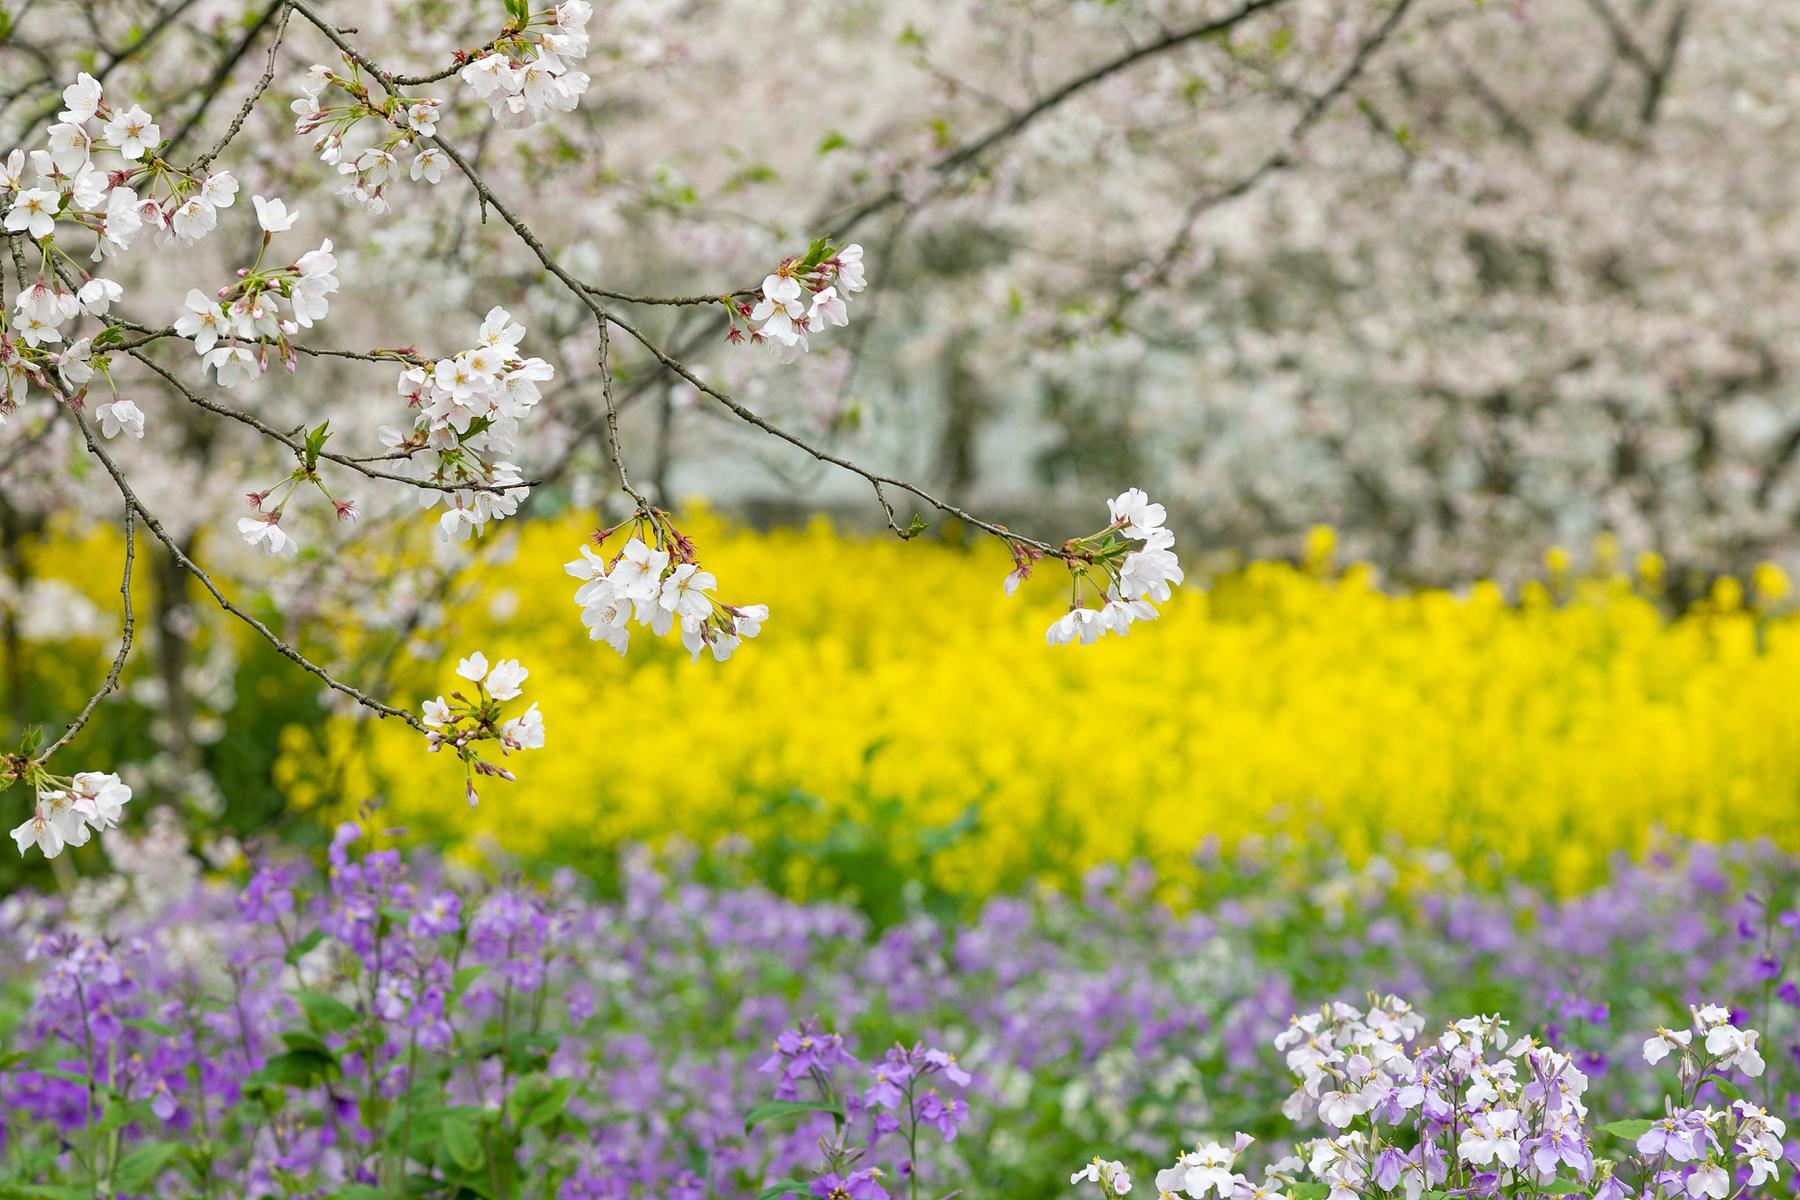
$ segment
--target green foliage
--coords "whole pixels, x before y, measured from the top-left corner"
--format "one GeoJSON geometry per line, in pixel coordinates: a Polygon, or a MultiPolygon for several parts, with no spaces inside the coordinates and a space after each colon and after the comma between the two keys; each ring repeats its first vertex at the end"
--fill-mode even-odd
{"type": "Polygon", "coordinates": [[[746,1115],[744,1125],[745,1133],[749,1134],[756,1126],[770,1119],[817,1113],[830,1113],[839,1124],[845,1119],[845,1110],[840,1104],[817,1101],[802,1101],[772,1100],[754,1106],[746,1115]]]}

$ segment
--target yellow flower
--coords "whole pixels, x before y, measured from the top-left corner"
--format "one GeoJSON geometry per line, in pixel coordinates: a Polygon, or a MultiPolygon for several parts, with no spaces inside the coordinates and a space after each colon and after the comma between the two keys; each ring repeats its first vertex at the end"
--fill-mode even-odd
{"type": "MultiPolygon", "coordinates": [[[[285,777],[298,792],[343,813],[374,794],[386,798],[393,821],[471,849],[492,842],[521,854],[602,863],[621,840],[741,838],[789,856],[778,873],[790,889],[808,890],[827,839],[873,848],[930,883],[971,896],[1018,887],[1033,876],[1065,884],[1093,865],[1144,857],[1182,888],[1198,846],[1270,834],[1340,845],[1354,860],[1411,847],[1446,850],[1479,879],[1524,874],[1573,889],[1601,876],[1613,851],[1644,852],[1658,829],[1707,838],[1740,834],[1746,804],[1800,792],[1799,630],[1791,619],[1768,619],[1759,650],[1753,612],[1716,609],[1671,622],[1622,578],[1565,578],[1559,605],[1536,583],[1513,606],[1495,585],[1385,595],[1364,567],[1334,577],[1264,561],[1177,594],[1159,620],[1091,647],[1045,648],[1042,632],[1065,601],[1050,566],[1010,600],[998,584],[1011,565],[999,549],[840,536],[820,522],[802,530],[746,533],[705,517],[688,522],[727,599],[770,604],[769,623],[727,663],[690,663],[675,644],[639,633],[626,660],[586,639],[561,568],[588,527],[573,520],[526,526],[507,570],[481,577],[438,640],[442,660],[417,674],[413,697],[437,695],[459,649],[478,646],[525,662],[546,719],[548,746],[518,761],[519,782],[489,787],[478,809],[466,806],[453,764],[426,756],[416,734],[391,722],[345,721],[294,734],[285,777]]],[[[1768,803],[1754,827],[1791,844],[1800,836],[1800,810],[1768,803]]]]}
{"type": "MultiPolygon", "coordinates": [[[[1171,900],[1202,884],[1194,852],[1207,843],[1270,854],[1284,842],[1337,847],[1353,861],[1431,850],[1481,881],[1525,877],[1571,890],[1594,882],[1616,852],[1644,853],[1663,832],[1712,839],[1758,834],[1800,846],[1799,614],[1745,606],[1735,580],[1674,621],[1653,600],[1661,560],[1639,558],[1637,588],[1617,573],[1528,583],[1511,602],[1497,584],[1385,594],[1364,565],[1333,572],[1260,561],[1177,593],[1159,619],[1090,647],[1046,648],[1043,631],[1067,600],[1053,563],[1009,599],[999,583],[1013,564],[997,546],[840,535],[825,525],[751,533],[702,514],[681,520],[726,600],[771,606],[764,630],[725,663],[691,662],[675,640],[637,629],[626,659],[586,637],[563,569],[593,524],[572,516],[504,529],[496,550],[506,563],[467,570],[437,626],[419,631],[383,693],[412,708],[453,686],[456,658],[473,650],[522,661],[546,724],[547,746],[506,760],[518,782],[488,781],[478,808],[467,806],[458,764],[401,724],[342,715],[285,729],[278,777],[292,802],[338,818],[373,796],[387,802],[383,820],[476,858],[487,847],[605,870],[622,841],[746,844],[781,887],[804,894],[880,864],[971,898],[1023,888],[1031,879],[1066,888],[1094,865],[1141,858],[1159,868],[1171,900]]],[[[118,548],[102,536],[50,539],[32,553],[32,571],[66,580],[110,620],[117,578],[92,569],[118,548]]],[[[75,705],[92,685],[87,664],[110,654],[104,620],[80,655],[34,655],[75,705]]],[[[331,662],[382,661],[379,628],[315,648],[331,662]]],[[[364,551],[376,578],[430,556],[423,545],[364,551]]],[[[350,610],[310,622],[317,635],[364,626],[350,610]]],[[[1764,569],[1753,582],[1760,601],[1786,582],[1764,569]]],[[[270,675],[244,695],[296,685],[270,675]]]]}
{"type": "Polygon", "coordinates": [[[1786,599],[1791,593],[1791,580],[1777,564],[1765,562],[1757,565],[1752,574],[1752,588],[1760,604],[1766,607],[1786,599]]]}

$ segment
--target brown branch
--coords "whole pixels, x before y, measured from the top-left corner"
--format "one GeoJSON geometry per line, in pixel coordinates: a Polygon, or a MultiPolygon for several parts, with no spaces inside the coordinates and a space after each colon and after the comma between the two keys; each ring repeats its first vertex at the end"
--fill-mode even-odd
{"type": "Polygon", "coordinates": [[[1398,0],[1375,31],[1363,41],[1347,64],[1309,104],[1284,137],[1282,145],[1243,176],[1227,186],[1197,194],[1185,210],[1174,234],[1151,265],[1152,270],[1146,282],[1137,289],[1122,289],[1108,316],[1108,323],[1116,323],[1136,297],[1167,282],[1175,262],[1189,247],[1197,221],[1206,211],[1248,193],[1266,177],[1294,165],[1297,146],[1330,108],[1333,102],[1350,88],[1373,56],[1387,42],[1414,0],[1398,0]]]}
{"type": "Polygon", "coordinates": [[[849,460],[813,445],[802,438],[772,423],[726,393],[707,383],[678,360],[664,351],[633,324],[610,313],[605,319],[629,334],[666,368],[678,375],[699,391],[723,405],[741,420],[805,452],[817,460],[840,468],[869,482],[887,513],[890,527],[908,537],[911,532],[900,529],[884,490],[890,487],[911,495],[946,514],[1007,541],[1025,545],[1056,557],[1065,557],[1060,550],[1047,544],[1018,534],[1001,525],[986,521],[904,480],[870,471],[849,460]]]}
{"type": "MultiPolygon", "coordinates": [[[[190,388],[171,372],[137,349],[131,349],[127,353],[159,376],[189,402],[212,413],[236,421],[283,445],[298,457],[304,456],[305,446],[300,440],[269,425],[254,415],[208,399],[190,388]]],[[[417,479],[373,468],[356,458],[322,450],[317,457],[357,472],[368,478],[406,484],[420,489],[450,493],[465,491],[499,493],[538,486],[536,480],[524,480],[515,484],[496,485],[481,483],[449,484],[417,479]]]]}
{"type": "MultiPolygon", "coordinates": [[[[1244,0],[1238,7],[1219,17],[1165,34],[1156,40],[1135,47],[1091,69],[1069,79],[1026,108],[934,162],[929,169],[937,175],[948,175],[980,158],[993,147],[1016,135],[1042,116],[1076,94],[1147,59],[1193,42],[1222,34],[1257,13],[1285,2],[1285,0],[1244,0]]],[[[902,191],[896,187],[862,204],[834,223],[831,236],[839,240],[860,222],[902,200],[902,191]]]]}
{"type": "Polygon", "coordinates": [[[114,481],[128,508],[136,513],[182,568],[200,582],[222,609],[253,629],[282,655],[318,678],[328,686],[383,717],[397,717],[420,732],[426,731],[422,720],[414,714],[379,701],[353,686],[338,680],[272,631],[265,623],[236,605],[221,591],[204,569],[193,561],[137,496],[118,465],[97,442],[85,420],[78,411],[71,410],[89,452],[96,457],[114,481]]]}
{"type": "MultiPolygon", "coordinates": [[[[539,261],[593,316],[601,329],[601,361],[603,396],[608,406],[609,431],[616,431],[616,408],[612,397],[607,353],[610,341],[603,327],[609,322],[628,333],[666,367],[749,423],[823,461],[869,481],[887,517],[889,527],[906,539],[913,531],[900,528],[885,489],[891,488],[908,493],[942,512],[1010,542],[1031,547],[1051,556],[1066,557],[1062,550],[1015,533],[998,524],[984,520],[904,480],[872,472],[816,446],[766,420],[725,393],[704,382],[685,365],[661,349],[631,323],[609,312],[594,299],[594,288],[575,278],[552,256],[529,226],[495,193],[471,162],[440,135],[429,139],[460,169],[485,208],[490,208],[508,225],[539,261]]],[[[306,0],[291,0],[293,7],[357,64],[379,80],[393,78],[357,49],[306,0]]],[[[1138,61],[1149,54],[1209,32],[1218,32],[1253,12],[1283,0],[1250,0],[1232,16],[1151,45],[1129,56],[1127,62],[1138,61]]],[[[642,504],[642,500],[625,479],[624,465],[615,455],[615,463],[627,493],[642,504]]],[[[1064,98],[1087,84],[1079,82],[1059,90],[1064,98]]],[[[1110,71],[1089,72],[1088,83],[1101,78],[1110,71]]],[[[1037,111],[1050,107],[1056,100],[1048,98],[1037,111]]],[[[1018,128],[1031,118],[1023,115],[1018,128]]]]}
{"type": "Polygon", "coordinates": [[[43,750],[35,759],[40,764],[46,762],[87,724],[101,700],[116,689],[133,644],[135,617],[131,595],[131,586],[135,556],[134,513],[128,501],[124,516],[124,563],[119,591],[122,597],[123,615],[120,646],[104,682],[90,697],[80,712],[59,737],[43,750]]]}
{"type": "Polygon", "coordinates": [[[214,145],[190,166],[189,173],[194,174],[205,170],[224,150],[241,130],[249,115],[272,82],[277,67],[277,58],[291,13],[286,0],[275,0],[246,32],[232,52],[221,62],[203,89],[201,102],[172,138],[163,153],[170,154],[198,127],[215,97],[221,93],[228,76],[248,53],[255,40],[279,13],[280,19],[275,36],[268,50],[266,67],[256,84],[241,105],[227,129],[214,145]]]}

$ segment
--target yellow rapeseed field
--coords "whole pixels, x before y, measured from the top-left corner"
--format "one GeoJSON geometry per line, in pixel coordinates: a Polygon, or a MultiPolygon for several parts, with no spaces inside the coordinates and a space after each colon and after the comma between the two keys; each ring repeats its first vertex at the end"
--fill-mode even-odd
{"type": "MultiPolygon", "coordinates": [[[[1312,568],[1261,562],[1178,594],[1159,621],[1093,647],[1046,647],[1043,632],[1067,593],[1050,571],[1009,600],[999,584],[1009,565],[999,548],[835,535],[823,522],[801,530],[745,533],[704,517],[685,522],[727,600],[771,606],[767,628],[727,663],[690,663],[677,644],[637,633],[628,659],[587,640],[562,569],[591,526],[573,518],[524,526],[508,570],[487,572],[440,633],[441,663],[410,667],[397,700],[411,705],[451,687],[458,653],[521,658],[548,726],[548,747],[510,760],[519,782],[486,781],[479,808],[465,803],[458,764],[397,723],[347,719],[288,732],[282,779],[298,803],[342,811],[373,795],[417,834],[575,863],[603,860],[623,840],[814,842],[851,827],[924,879],[967,896],[1009,888],[1032,876],[1064,882],[1085,866],[1140,856],[1179,875],[1202,842],[1276,833],[1337,844],[1354,860],[1399,844],[1447,850],[1477,879],[1521,875],[1572,888],[1594,879],[1615,851],[1645,852],[1661,831],[1714,839],[1763,835],[1800,845],[1800,620],[1768,613],[1786,582],[1770,568],[1747,590],[1726,580],[1695,611],[1670,622],[1652,600],[1654,561],[1634,573],[1572,578],[1560,552],[1550,555],[1547,578],[1509,599],[1495,586],[1386,595],[1363,568],[1326,568],[1329,537],[1314,539],[1312,568]]],[[[806,891],[810,866],[796,856],[787,884],[806,891]]]]}

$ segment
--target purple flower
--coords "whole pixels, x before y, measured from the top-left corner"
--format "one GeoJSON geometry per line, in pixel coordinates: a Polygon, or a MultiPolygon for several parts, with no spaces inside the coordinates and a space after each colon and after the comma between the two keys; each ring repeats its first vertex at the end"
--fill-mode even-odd
{"type": "Polygon", "coordinates": [[[177,1101],[168,1088],[166,1081],[158,1080],[151,1101],[151,1108],[154,1115],[166,1122],[174,1117],[178,1109],[177,1101]]]}
{"type": "Polygon", "coordinates": [[[907,1053],[897,1048],[888,1052],[884,1060],[873,1069],[873,1085],[864,1091],[862,1098],[867,1105],[893,1109],[900,1107],[906,1095],[902,1087],[913,1076],[913,1066],[907,1053]]]}
{"type": "Polygon", "coordinates": [[[916,1113],[919,1122],[936,1129],[946,1142],[955,1140],[958,1126],[968,1119],[967,1103],[962,1099],[955,1097],[946,1099],[934,1088],[926,1090],[917,1100],[916,1113]]]}
{"type": "Polygon", "coordinates": [[[282,867],[265,867],[256,871],[238,898],[238,910],[245,920],[260,923],[273,923],[294,912],[295,898],[291,889],[293,876],[289,869],[282,867]]]}
{"type": "Polygon", "coordinates": [[[1635,1194],[1632,1190],[1623,1183],[1614,1175],[1609,1175],[1595,1189],[1593,1193],[1593,1200],[1627,1200],[1635,1194]]]}
{"type": "Polygon", "coordinates": [[[871,1168],[852,1173],[846,1176],[833,1173],[823,1174],[813,1181],[810,1188],[812,1195],[820,1200],[888,1200],[888,1192],[878,1183],[879,1170],[871,1168]]]}
{"type": "Polygon", "coordinates": [[[773,1053],[760,1065],[761,1072],[780,1075],[775,1094],[777,1099],[795,1099],[798,1095],[797,1082],[817,1072],[828,1077],[834,1068],[843,1065],[855,1066],[857,1062],[845,1051],[842,1037],[836,1034],[817,1032],[815,1021],[808,1021],[795,1028],[782,1030],[773,1043],[773,1053]]]}
{"type": "Polygon", "coordinates": [[[414,937],[433,937],[457,933],[461,927],[461,898],[454,892],[440,891],[430,902],[413,913],[408,922],[408,932],[414,937]]]}
{"type": "Polygon", "coordinates": [[[940,1071],[953,1083],[959,1086],[967,1086],[971,1080],[969,1073],[960,1066],[954,1054],[938,1049],[931,1049],[924,1052],[924,1061],[930,1068],[940,1071]]]}
{"type": "Polygon", "coordinates": [[[1381,1190],[1391,1191],[1398,1185],[1406,1169],[1410,1164],[1406,1153],[1394,1147],[1389,1147],[1382,1150],[1377,1156],[1374,1166],[1374,1181],[1381,1190]]]}
{"type": "Polygon", "coordinates": [[[1640,1154],[1652,1157],[1665,1155],[1674,1162],[1694,1162],[1705,1155],[1707,1141],[1710,1137],[1703,1119],[1697,1113],[1677,1112],[1669,1116],[1656,1120],[1650,1129],[1637,1139],[1636,1146],[1640,1154]]]}

